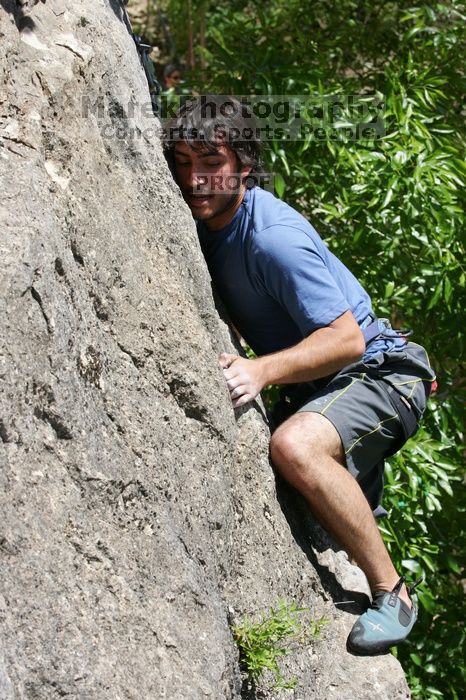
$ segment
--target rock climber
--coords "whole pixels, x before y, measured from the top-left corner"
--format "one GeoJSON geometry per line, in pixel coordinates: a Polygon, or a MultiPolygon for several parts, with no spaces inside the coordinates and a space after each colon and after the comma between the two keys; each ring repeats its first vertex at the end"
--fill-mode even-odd
{"type": "Polygon", "coordinates": [[[181,192],[197,223],[200,244],[214,285],[235,327],[257,356],[253,359],[223,352],[219,359],[234,408],[253,401],[267,384],[284,385],[283,403],[291,413],[273,432],[270,444],[271,461],[280,474],[304,495],[315,517],[364,571],[372,592],[372,605],[356,621],[346,643],[352,653],[367,655],[382,653],[407,638],[418,616],[415,598],[395,568],[381,537],[374,514],[381,505],[384,459],[398,450],[418,427],[434,377],[424,348],[407,340],[405,333],[393,329],[387,319],[377,318],[368,294],[344,264],[330,252],[308,220],[290,206],[256,184],[261,166],[260,141],[251,110],[234,97],[198,96],[185,104],[165,129],[165,148],[181,192]]]}

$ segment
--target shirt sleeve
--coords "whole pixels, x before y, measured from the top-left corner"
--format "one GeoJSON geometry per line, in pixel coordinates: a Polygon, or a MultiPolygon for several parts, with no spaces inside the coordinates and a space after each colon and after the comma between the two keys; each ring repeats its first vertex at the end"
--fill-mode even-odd
{"type": "Polygon", "coordinates": [[[326,258],[326,248],[321,240],[318,246],[307,233],[297,228],[286,226],[272,226],[260,232],[257,237],[255,253],[257,270],[259,278],[265,289],[288,313],[305,337],[318,328],[327,326],[349,309],[350,305],[329,270],[326,258]]]}

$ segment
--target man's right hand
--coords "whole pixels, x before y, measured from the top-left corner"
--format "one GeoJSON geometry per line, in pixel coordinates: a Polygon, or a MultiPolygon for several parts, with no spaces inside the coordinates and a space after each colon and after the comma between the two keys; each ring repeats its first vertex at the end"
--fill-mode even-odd
{"type": "Polygon", "coordinates": [[[255,399],[265,385],[260,358],[254,359],[249,359],[239,356],[226,353],[222,353],[219,358],[219,363],[222,368],[227,385],[234,408],[239,407],[255,399]]]}

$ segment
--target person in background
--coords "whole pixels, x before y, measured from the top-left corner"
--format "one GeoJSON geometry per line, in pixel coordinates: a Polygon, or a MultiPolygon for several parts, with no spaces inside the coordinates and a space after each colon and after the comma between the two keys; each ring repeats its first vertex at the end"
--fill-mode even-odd
{"type": "Polygon", "coordinates": [[[164,91],[173,91],[177,94],[181,94],[182,90],[181,85],[182,78],[180,69],[174,64],[168,64],[165,68],[163,74],[164,87],[164,91]]]}

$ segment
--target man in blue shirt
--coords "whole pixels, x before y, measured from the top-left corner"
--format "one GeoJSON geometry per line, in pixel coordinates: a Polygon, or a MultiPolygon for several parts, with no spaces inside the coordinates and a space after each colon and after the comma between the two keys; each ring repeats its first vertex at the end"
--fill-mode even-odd
{"type": "Polygon", "coordinates": [[[200,242],[215,286],[238,332],[258,355],[255,360],[223,352],[219,359],[234,407],[251,402],[267,384],[299,385],[302,397],[300,408],[276,429],[270,441],[271,458],[278,471],[304,495],[318,520],[358,563],[366,575],[373,594],[373,606],[357,620],[348,638],[348,649],[359,654],[382,653],[408,636],[418,613],[403,578],[396,572],[377,528],[373,513],[379,505],[383,483],[383,459],[397,450],[414,431],[423,412],[433,374],[422,346],[409,342],[385,320],[376,320],[369,296],[348,269],[328,250],[315,230],[298,212],[258,187],[250,185],[250,175],[260,164],[259,141],[245,138],[246,125],[250,134],[250,118],[236,99],[209,97],[210,111],[207,111],[205,98],[196,98],[185,105],[166,131],[165,142],[181,192],[197,222],[200,242]]]}

